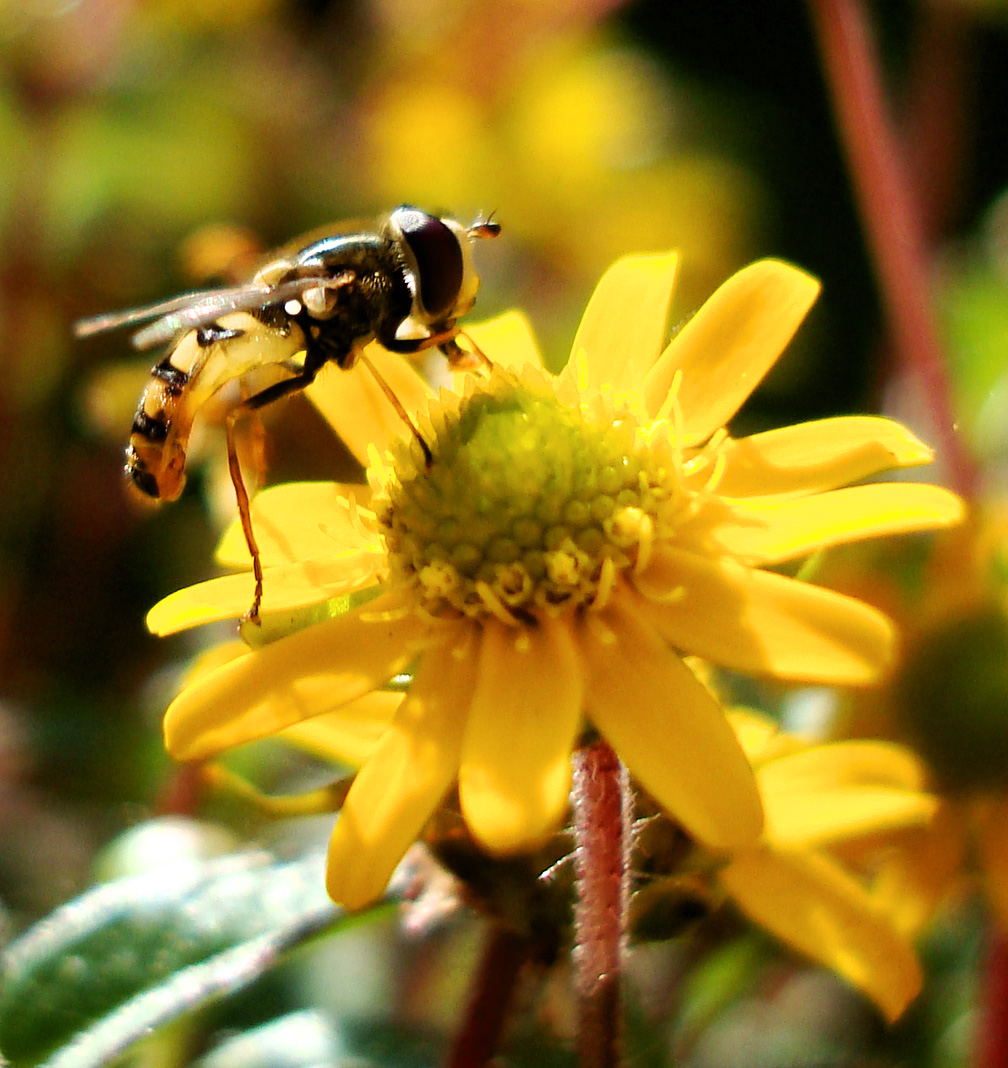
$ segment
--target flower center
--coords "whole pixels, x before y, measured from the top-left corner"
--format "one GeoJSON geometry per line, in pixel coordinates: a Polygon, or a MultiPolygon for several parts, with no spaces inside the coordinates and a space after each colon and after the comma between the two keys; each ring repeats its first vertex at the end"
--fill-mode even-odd
{"type": "Polygon", "coordinates": [[[1008,619],[1000,606],[989,606],[964,614],[925,634],[894,679],[896,706],[908,731],[943,787],[953,791],[1004,790],[1008,785],[1008,619]]]}
{"type": "Polygon", "coordinates": [[[547,381],[519,380],[497,369],[471,395],[430,414],[436,433],[429,464],[419,464],[402,449],[394,470],[378,473],[381,485],[375,507],[386,539],[393,576],[415,583],[425,608],[435,614],[462,613],[477,618],[492,615],[514,622],[544,611],[552,613],[603,605],[621,569],[644,566],[653,540],[668,528],[684,497],[679,487],[680,462],[667,434],[648,435],[631,414],[597,403],[598,418],[590,417],[585,406],[563,404],[547,381]]]}

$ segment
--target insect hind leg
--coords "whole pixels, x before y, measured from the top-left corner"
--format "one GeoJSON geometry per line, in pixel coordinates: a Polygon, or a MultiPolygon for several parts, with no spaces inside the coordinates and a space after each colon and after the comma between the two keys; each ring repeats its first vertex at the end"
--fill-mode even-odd
{"type": "Polygon", "coordinates": [[[255,588],[252,604],[241,620],[260,625],[259,613],[263,595],[264,578],[260,552],[257,544],[251,519],[250,500],[244,481],[237,449],[235,429],[238,420],[244,415],[257,412],[263,407],[285,396],[303,389],[313,381],[317,374],[317,367],[305,367],[299,374],[270,386],[244,400],[227,414],[226,421],[228,467],[235,493],[239,516],[246,545],[252,559],[255,588]]]}

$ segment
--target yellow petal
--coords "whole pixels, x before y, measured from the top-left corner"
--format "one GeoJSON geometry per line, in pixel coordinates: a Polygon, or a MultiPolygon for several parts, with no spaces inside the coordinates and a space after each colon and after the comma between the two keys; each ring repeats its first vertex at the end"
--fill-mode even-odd
{"type": "MultiPolygon", "coordinates": [[[[381,451],[411,432],[363,361],[359,361],[349,371],[328,366],[306,390],[307,396],[362,465],[368,466],[368,445],[373,443],[381,451]]],[[[402,357],[373,344],[366,348],[367,355],[409,415],[425,411],[433,394],[419,373],[402,357]]]]}
{"type": "MultiPolygon", "coordinates": [[[[264,617],[325,601],[373,584],[384,569],[386,560],[383,552],[377,549],[370,551],[351,551],[341,557],[333,555],[323,559],[269,568],[264,575],[263,597],[260,614],[264,617]]],[[[146,624],[153,634],[164,636],[202,624],[240,617],[250,608],[256,584],[250,571],[242,574],[225,576],[176,591],[153,606],[148,614],[146,624]]]]}
{"type": "Polygon", "coordinates": [[[761,755],[769,749],[780,733],[778,723],[764,714],[748,709],[735,706],[726,711],[726,715],[747,758],[752,763],[756,763],[761,759],[761,755]]]}
{"type": "MultiPolygon", "coordinates": [[[[965,889],[965,839],[959,815],[953,806],[943,803],[927,826],[905,830],[893,835],[879,865],[873,888],[873,897],[903,933],[914,937],[923,930],[943,901],[965,889]]],[[[877,847],[871,860],[878,865],[877,847]]]]}
{"type": "Polygon", "coordinates": [[[657,549],[643,574],[634,583],[643,594],[640,610],[672,647],[743,673],[830,684],[863,685],[877,681],[893,662],[894,630],[887,617],[861,601],[777,574],[749,568],[727,558],[708,558],[669,547],[657,549]]]}
{"type": "Polygon", "coordinates": [[[579,387],[595,389],[606,386],[619,389],[640,379],[657,357],[666,334],[667,315],[676,271],[677,257],[674,253],[629,256],[619,260],[608,269],[599,282],[587,306],[573,343],[570,359],[561,377],[573,379],[579,387]]]}
{"type": "Polygon", "coordinates": [[[761,788],[767,792],[799,794],[811,789],[875,786],[908,791],[922,791],[925,781],[925,770],[919,758],[904,746],[891,742],[871,740],[848,740],[810,746],[800,751],[785,755],[764,764],[759,773],[761,788]]]}
{"type": "MultiPolygon", "coordinates": [[[[251,502],[251,518],[262,565],[266,567],[314,559],[355,549],[367,549],[380,544],[375,530],[366,525],[375,522],[372,512],[351,506],[350,495],[367,496],[367,488],[328,482],[301,482],[277,485],[260,491],[251,502]]],[[[251,561],[240,523],[236,520],[224,535],[216,552],[216,561],[227,567],[251,569],[251,561]]]]}
{"type": "Polygon", "coordinates": [[[606,609],[584,623],[581,639],[587,677],[585,700],[589,717],[644,788],[693,835],[713,848],[733,848],[753,842],[762,828],[762,810],[752,770],[720,706],[679,657],[672,653],[633,610],[614,599],[606,609]]]}
{"type": "Polygon", "coordinates": [[[720,872],[720,880],[745,914],[786,943],[833,970],[867,994],[891,1022],[900,1016],[922,987],[922,971],[910,942],[897,932],[890,920],[881,913],[865,890],[835,863],[817,854],[779,851],[762,845],[737,857],[720,872]]]}
{"type": "Polygon", "coordinates": [[[327,889],[333,900],[351,910],[365,907],[380,896],[395,868],[453,782],[458,768],[461,739],[475,677],[475,657],[456,658],[454,639],[426,651],[419,664],[410,690],[396,717],[355,779],[332,834],[327,869],[327,889]]]}
{"type": "Polygon", "coordinates": [[[325,711],[331,707],[332,691],[325,678],[311,679],[311,685],[299,685],[299,694],[309,718],[282,731],[278,736],[324,760],[359,767],[371,756],[380,738],[392,721],[403,699],[402,692],[377,691],[343,705],[336,711],[325,711]]]}
{"type": "Polygon", "coordinates": [[[719,287],[672,341],[645,379],[645,399],[649,413],[657,414],[667,397],[677,372],[682,371],[677,398],[682,417],[683,445],[699,444],[728,422],[780,356],[819,293],[819,282],[792,266],[776,260],[763,260],[744,268],[719,287]]]}
{"type": "Polygon", "coordinates": [[[724,466],[717,483],[717,493],[730,497],[815,493],[856,482],[886,470],[929,463],[933,457],[933,452],[899,423],[876,416],[843,416],[789,426],[739,439],[729,439],[719,448],[724,466]]]}
{"type": "Polygon", "coordinates": [[[890,788],[864,787],[810,789],[800,793],[775,793],[761,789],[766,819],[765,838],[773,844],[783,847],[816,847],[902,828],[926,825],[937,809],[938,799],[924,793],[890,788]]]}
{"type": "Polygon", "coordinates": [[[405,669],[423,643],[428,626],[412,613],[404,613],[398,594],[387,594],[350,613],[314,625],[231,662],[187,688],[170,704],[164,719],[165,747],[179,760],[203,759],[231,747],[276,733],[316,712],[318,679],[324,679],[331,692],[330,710],[383,685],[391,676],[405,669]]]}
{"type": "MultiPolygon", "coordinates": [[[[495,365],[520,371],[525,366],[542,367],[542,362],[531,326],[523,312],[513,310],[486,322],[465,326],[465,333],[495,365]]],[[[460,372],[456,379],[456,383],[460,382],[468,372],[460,372]]]]}
{"type": "Polygon", "coordinates": [[[566,809],[571,773],[570,757],[581,722],[583,682],[576,651],[566,622],[547,618],[534,627],[513,628],[493,621],[485,624],[470,717],[465,729],[458,789],[463,814],[474,836],[491,852],[502,854],[535,846],[556,829],[566,809]]]}
{"type": "Polygon", "coordinates": [[[756,765],[786,753],[804,748],[806,744],[798,737],[781,731],[777,722],[760,712],[739,706],[733,706],[725,712],[729,722],[735,732],[741,746],[751,764],[756,765]]]}
{"type": "Polygon", "coordinates": [[[933,485],[897,482],[868,484],[803,497],[724,501],[702,510],[692,524],[685,524],[677,535],[684,541],[695,539],[752,565],[774,564],[810,554],[815,551],[858,540],[947,527],[962,521],[965,511],[963,501],[949,490],[933,485]]]}
{"type": "Polygon", "coordinates": [[[188,686],[214,671],[225,664],[248,653],[249,646],[238,638],[217,644],[205,650],[194,658],[184,676],[184,685],[188,686]]]}

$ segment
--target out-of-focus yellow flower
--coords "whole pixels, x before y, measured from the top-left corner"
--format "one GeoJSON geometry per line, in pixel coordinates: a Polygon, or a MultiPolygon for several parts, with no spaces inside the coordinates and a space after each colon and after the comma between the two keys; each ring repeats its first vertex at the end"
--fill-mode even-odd
{"type": "MultiPolygon", "coordinates": [[[[502,854],[534,847],[557,828],[566,809],[572,750],[588,725],[607,737],[640,784],[696,838],[716,850],[736,850],[758,839],[763,816],[751,769],[716,701],[679,655],[694,654],[731,669],[789,680],[860,685],[874,682],[891,662],[894,633],[886,617],[858,601],[765,569],[830,545],[876,535],[944,526],[960,519],[959,499],[940,488],[903,482],[835,489],[886,468],[927,462],[931,452],[899,425],[874,417],[832,419],[735,440],[723,428],[786,346],[819,291],[814,279],[779,261],[756,262],[725,283],[663,351],[662,345],[676,257],[665,255],[621,259],[602,279],[584,315],[567,367],[555,379],[544,371],[525,319],[515,312],[470,333],[494,361],[494,370],[435,397],[402,360],[375,355],[429,447],[430,459],[403,431],[380,392],[355,371],[329,375],[312,386],[311,398],[360,456],[369,453],[374,497],[366,510],[342,487],[315,484],[278,487],[257,497],[253,513],[266,573],[262,612],[266,634],[287,633],[190,685],[173,703],[164,719],[167,748],[181,759],[198,759],[279,731],[380,689],[396,673],[412,671],[409,693],[355,779],[331,840],[328,885],[335,900],[357,908],[378,897],[394,867],[454,782],[472,835],[490,852],[502,854]],[[347,610],[346,596],[366,590],[373,599],[347,610]]],[[[242,613],[251,589],[247,573],[180,591],[153,608],[148,623],[158,634],[242,613]]],[[[224,563],[249,566],[240,533],[232,529],[219,552],[224,563]]]]}
{"type": "MultiPolygon", "coordinates": [[[[763,214],[764,200],[757,176],[696,135],[706,127],[707,104],[675,84],[648,52],[558,22],[554,5],[532,5],[505,12],[470,4],[471,23],[449,44],[441,33],[419,63],[415,54],[402,67],[409,76],[380,80],[362,95],[357,163],[364,184],[380,202],[449,203],[466,212],[492,208],[506,221],[509,239],[535,253],[512,281],[522,302],[534,308],[547,301],[553,322],[566,306],[565,289],[580,293],[626,247],[660,250],[674,242],[691,268],[676,293],[677,315],[692,311],[728,272],[746,259],[763,214]],[[472,45],[489,37],[506,36],[509,44],[492,56],[472,45]],[[546,291],[538,282],[544,270],[556,281],[546,291]],[[438,138],[428,136],[432,115],[438,116],[438,138]]],[[[432,23],[405,37],[397,25],[396,42],[419,43],[432,23]]],[[[593,20],[586,7],[579,18],[593,20]]]]}
{"type": "Polygon", "coordinates": [[[145,0],[140,6],[151,17],[192,30],[217,29],[239,25],[270,15],[279,5],[277,0],[239,0],[235,2],[228,0],[200,0],[181,3],[177,0],[145,0]]]}
{"type": "Polygon", "coordinates": [[[911,942],[899,923],[901,903],[892,888],[877,894],[841,857],[864,849],[877,859],[902,835],[930,825],[939,801],[924,790],[924,769],[910,751],[892,742],[856,741],[811,744],[778,732],[772,723],[751,713],[734,713],[731,720],[754,768],[765,813],[765,829],[760,841],[735,853],[718,875],[721,884],[745,914],[791,946],[833,970],[869,995],[890,1021],[898,1017],[921,989],[921,968],[911,942]]]}
{"type": "Polygon", "coordinates": [[[919,593],[909,605],[906,592],[895,587],[889,570],[860,558],[856,577],[837,575],[846,588],[854,586],[867,597],[885,604],[899,622],[907,651],[900,669],[884,688],[846,700],[838,726],[847,735],[873,734],[904,739],[918,750],[930,771],[930,785],[943,804],[928,826],[903,832],[879,875],[877,892],[889,901],[888,907],[905,931],[917,934],[932,920],[939,908],[978,888],[1002,931],[1008,932],[1008,600],[1005,583],[1008,526],[1003,499],[985,498],[972,507],[969,522],[937,539],[919,582],[919,593]]]}

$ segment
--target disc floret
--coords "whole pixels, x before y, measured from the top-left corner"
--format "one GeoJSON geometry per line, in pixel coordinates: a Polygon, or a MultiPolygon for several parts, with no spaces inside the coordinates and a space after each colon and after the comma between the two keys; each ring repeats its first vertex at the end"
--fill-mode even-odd
{"type": "Polygon", "coordinates": [[[644,566],[655,538],[670,529],[687,498],[674,477],[679,467],[670,435],[643,426],[629,406],[565,404],[547,382],[498,371],[465,398],[453,398],[430,413],[436,431],[428,464],[398,456],[392,468],[374,465],[380,487],[375,505],[394,576],[416,586],[423,609],[435,615],[462,614],[477,619],[492,615],[512,623],[546,612],[551,614],[603,606],[620,571],[644,566]]]}

